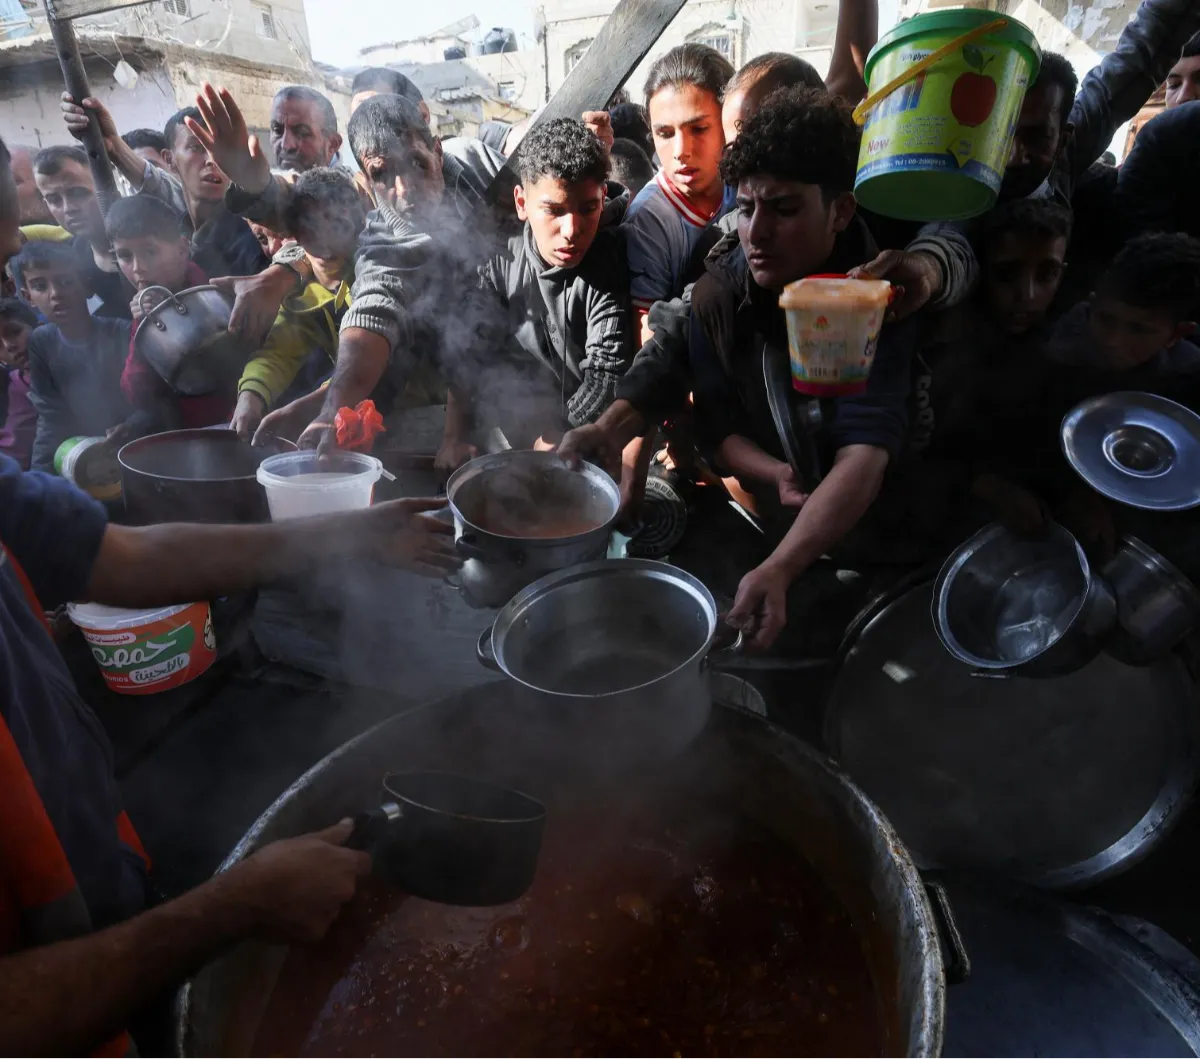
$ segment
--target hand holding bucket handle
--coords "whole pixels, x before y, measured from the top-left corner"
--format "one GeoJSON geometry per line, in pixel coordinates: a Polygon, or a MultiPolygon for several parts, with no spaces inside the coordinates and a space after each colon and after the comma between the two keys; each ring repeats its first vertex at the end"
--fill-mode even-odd
{"type": "Polygon", "coordinates": [[[880,102],[899,88],[915,78],[938,62],[965,46],[989,34],[1002,29],[1009,23],[1007,18],[998,18],[964,33],[938,48],[884,85],[878,90],[869,94],[853,111],[853,120],[860,126],[865,124],[868,113],[880,102]]]}

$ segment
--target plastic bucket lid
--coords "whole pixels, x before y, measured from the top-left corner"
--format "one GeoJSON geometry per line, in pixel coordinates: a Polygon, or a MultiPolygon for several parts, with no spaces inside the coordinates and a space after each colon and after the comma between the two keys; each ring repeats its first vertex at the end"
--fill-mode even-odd
{"type": "Polygon", "coordinates": [[[357,452],[341,451],[320,458],[314,450],[278,454],[264,459],[257,469],[257,479],[265,488],[274,489],[326,492],[344,489],[361,489],[365,484],[374,483],[382,476],[382,463],[377,458],[357,452]],[[324,477],[328,474],[346,477],[324,477]]]}
{"type": "Polygon", "coordinates": [[[987,10],[957,9],[920,14],[889,30],[870,52],[864,72],[874,91],[914,66],[919,58],[997,20],[1004,24],[936,61],[924,74],[898,87],[867,111],[854,192],[863,207],[886,216],[917,221],[965,219],[987,211],[996,200],[1012,142],[1012,132],[1026,86],[1032,82],[1040,65],[1040,50],[1032,31],[1016,20],[987,10]]]}
{"type": "Polygon", "coordinates": [[[188,603],[154,609],[144,610],[118,608],[96,603],[70,603],[67,607],[68,614],[73,623],[81,628],[109,632],[125,630],[145,625],[177,615],[194,604],[188,603]]]}

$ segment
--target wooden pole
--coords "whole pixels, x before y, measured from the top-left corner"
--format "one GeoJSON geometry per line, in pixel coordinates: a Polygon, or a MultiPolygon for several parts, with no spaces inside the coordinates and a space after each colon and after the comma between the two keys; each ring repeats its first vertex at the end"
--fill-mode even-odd
{"type": "MultiPolygon", "coordinates": [[[[92,94],[72,24],[69,20],[61,20],[54,17],[47,3],[47,19],[56,50],[67,91],[78,104],[92,94]]],[[[87,154],[97,198],[104,215],[119,195],[97,118],[94,113],[89,113],[89,127],[81,143],[87,154]]]]}

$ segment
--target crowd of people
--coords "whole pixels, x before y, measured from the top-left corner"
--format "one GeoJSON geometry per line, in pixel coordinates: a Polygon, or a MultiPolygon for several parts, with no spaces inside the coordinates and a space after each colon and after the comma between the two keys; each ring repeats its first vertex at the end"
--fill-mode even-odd
{"type": "MultiPolygon", "coordinates": [[[[829,77],[788,53],[760,55],[736,72],[721,54],[697,42],[672,49],[652,64],[642,102],[540,123],[487,123],[476,138],[437,138],[421,91],[396,70],[368,69],[356,76],[344,142],[331,101],[309,86],[283,86],[274,97],[267,144],[253,136],[233,95],[209,86],[161,130],[126,130],[98,100],[63,97],[64,126],[78,138],[94,119],[125,194],[102,211],[85,152],[74,146],[0,148],[0,255],[11,290],[0,301],[0,593],[4,598],[0,669],[12,692],[0,731],[4,804],[41,805],[42,832],[0,827],[4,863],[35,865],[0,906],[8,956],[0,958],[0,1041],[30,1052],[127,1044],[120,1032],[140,1004],[239,937],[319,935],[352,892],[364,859],[337,846],[345,830],[272,847],[200,890],[145,913],[145,858],[120,809],[103,744],[52,720],[83,709],[40,621],[43,605],[80,597],[124,606],[213,597],[301,569],[334,542],[434,576],[455,564],[444,525],[424,517],[420,501],[382,505],[316,535],[292,526],[139,528],[106,524],[104,510],[52,474],[66,438],[108,436],[110,444],[175,427],[228,424],[247,440],[276,434],[325,451],[336,445],[334,413],[369,398],[395,424],[413,404],[446,403],[439,467],[457,468],[491,439],[601,461],[619,475],[627,514],[636,514],[648,473],[719,482],[765,526],[767,548],[741,581],[729,618],[767,649],[786,624],[789,591],[820,556],[843,548],[914,564],[939,555],[991,518],[1028,533],[1057,518],[1093,550],[1111,550],[1127,519],[1079,483],[1058,453],[1057,424],[1076,401],[1113,390],[1154,391],[1200,411],[1200,218],[1189,182],[1200,157],[1200,9],[1188,0],[1144,0],[1116,47],[1081,83],[1064,57],[1046,52],[1023,100],[997,206],[972,222],[909,225],[862,210],[853,195],[860,134],[849,109],[865,95],[861,63],[877,32],[870,0],[845,0],[829,77]],[[788,357],[781,290],[803,277],[830,273],[889,280],[897,290],[864,393],[827,399],[807,423],[812,465],[790,463],[771,413],[763,360],[788,357]],[[208,282],[228,292],[245,362],[200,394],[177,394],[141,355],[138,330],[164,297],[208,282]],[[1167,111],[1144,128],[1119,169],[1101,159],[1114,134],[1165,81],[1167,111]],[[64,784],[60,760],[97,795],[82,804],[64,784]],[[502,171],[515,152],[515,185],[502,171]]],[[[1135,528],[1189,570],[1181,522],[1153,522],[1135,528]]]]}

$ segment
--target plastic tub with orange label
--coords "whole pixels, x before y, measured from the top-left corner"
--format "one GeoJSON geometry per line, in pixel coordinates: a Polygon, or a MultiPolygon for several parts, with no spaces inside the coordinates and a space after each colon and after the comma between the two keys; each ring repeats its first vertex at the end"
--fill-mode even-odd
{"type": "Polygon", "coordinates": [[[818,275],[805,278],[786,286],[779,302],[786,313],[793,389],[816,398],[859,394],[865,390],[885,312],[892,295],[892,287],[887,281],[850,279],[842,275],[818,275]]]}
{"type": "Polygon", "coordinates": [[[109,688],[115,692],[132,695],[146,695],[182,685],[203,674],[217,657],[209,603],[199,602],[148,610],[132,610],[91,603],[73,603],[67,609],[72,622],[79,627],[109,688]]]}

